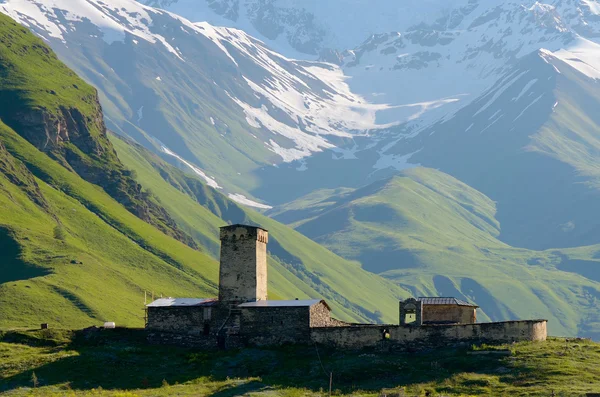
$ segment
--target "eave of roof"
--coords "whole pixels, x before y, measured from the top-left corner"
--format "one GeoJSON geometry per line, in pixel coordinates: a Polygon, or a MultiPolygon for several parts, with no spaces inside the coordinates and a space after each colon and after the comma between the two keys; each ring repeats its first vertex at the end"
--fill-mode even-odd
{"type": "Polygon", "coordinates": [[[452,305],[472,307],[478,308],[479,306],[459,299],[452,297],[418,297],[416,301],[421,301],[425,305],[452,305]]]}
{"type": "Polygon", "coordinates": [[[147,307],[188,307],[211,306],[216,305],[219,301],[215,298],[204,298],[200,299],[192,298],[161,298],[154,301],[147,305],[147,307]]]}
{"type": "Polygon", "coordinates": [[[248,302],[238,305],[239,308],[257,308],[280,307],[311,307],[319,303],[323,302],[328,309],[330,309],[329,305],[323,300],[315,299],[310,300],[265,300],[252,302],[248,302]]]}

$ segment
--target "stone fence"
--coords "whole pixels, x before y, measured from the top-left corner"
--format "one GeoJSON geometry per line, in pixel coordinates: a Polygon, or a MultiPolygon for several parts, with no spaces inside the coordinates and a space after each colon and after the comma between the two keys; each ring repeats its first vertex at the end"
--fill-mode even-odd
{"type": "Polygon", "coordinates": [[[334,327],[311,328],[311,339],[315,343],[334,348],[346,349],[379,348],[384,347],[401,350],[416,350],[441,347],[488,343],[493,344],[507,343],[523,341],[545,341],[547,337],[547,320],[527,320],[525,321],[513,321],[471,324],[447,325],[402,326],[396,325],[362,325],[334,327]]]}

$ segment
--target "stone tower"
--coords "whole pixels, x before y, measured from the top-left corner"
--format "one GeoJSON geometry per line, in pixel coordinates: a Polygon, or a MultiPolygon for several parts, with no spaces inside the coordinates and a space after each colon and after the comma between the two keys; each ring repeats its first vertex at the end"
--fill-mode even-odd
{"type": "Polygon", "coordinates": [[[261,300],[267,300],[267,255],[268,231],[258,227],[243,225],[233,225],[220,228],[221,251],[220,260],[219,291],[219,301],[224,303],[229,302],[249,302],[261,300]]]}

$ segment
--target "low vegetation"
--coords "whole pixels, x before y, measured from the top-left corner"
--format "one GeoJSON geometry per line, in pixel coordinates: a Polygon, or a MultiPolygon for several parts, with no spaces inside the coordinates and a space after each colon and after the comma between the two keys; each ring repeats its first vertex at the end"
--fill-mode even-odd
{"type": "Polygon", "coordinates": [[[486,395],[503,396],[575,396],[600,390],[600,344],[581,339],[552,339],[544,343],[522,343],[492,347],[488,346],[404,354],[382,351],[344,352],[322,349],[315,346],[206,352],[146,345],[143,330],[108,330],[92,329],[80,331],[47,330],[0,333],[0,392],[10,396],[233,396],[323,396],[329,394],[329,374],[333,373],[332,394],[350,396],[459,396],[486,395]]]}

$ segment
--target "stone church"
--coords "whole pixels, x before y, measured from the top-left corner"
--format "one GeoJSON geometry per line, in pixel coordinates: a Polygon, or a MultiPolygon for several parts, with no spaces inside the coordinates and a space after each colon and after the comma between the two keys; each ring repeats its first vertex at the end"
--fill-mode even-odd
{"type": "Polygon", "coordinates": [[[240,225],[221,227],[220,233],[221,247],[218,298],[161,298],[146,306],[146,325],[150,340],[159,343],[170,343],[204,348],[278,345],[319,343],[333,347],[355,349],[385,345],[389,347],[402,349],[466,343],[487,343],[546,339],[546,320],[515,321],[492,323],[476,323],[476,305],[455,298],[423,297],[399,302],[399,322],[395,325],[367,324],[351,324],[332,318],[330,306],[323,299],[299,300],[269,300],[267,294],[267,255],[268,231],[259,227],[240,225]]]}

